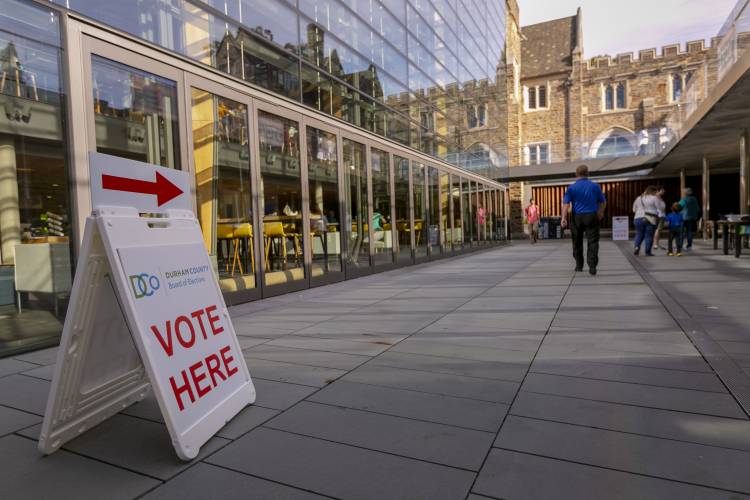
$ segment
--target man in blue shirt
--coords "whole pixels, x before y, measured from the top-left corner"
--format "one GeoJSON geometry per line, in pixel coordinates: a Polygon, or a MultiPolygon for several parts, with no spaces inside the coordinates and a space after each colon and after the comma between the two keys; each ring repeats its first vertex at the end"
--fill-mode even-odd
{"type": "Polygon", "coordinates": [[[587,241],[587,260],[590,274],[595,276],[597,272],[600,231],[600,221],[603,217],[606,204],[606,200],[600,186],[588,179],[589,172],[587,165],[580,165],[576,170],[576,181],[568,187],[563,199],[562,216],[561,224],[563,228],[570,226],[572,235],[574,258],[576,262],[576,272],[582,272],[584,263],[583,250],[583,238],[585,233],[587,241]],[[568,221],[569,213],[572,213],[571,222],[568,221]]]}

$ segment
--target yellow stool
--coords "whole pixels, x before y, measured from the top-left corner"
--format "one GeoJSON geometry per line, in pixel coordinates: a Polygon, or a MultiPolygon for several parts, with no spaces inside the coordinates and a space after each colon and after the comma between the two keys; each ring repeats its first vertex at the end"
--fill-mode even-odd
{"type": "MultiPolygon", "coordinates": [[[[234,226],[230,224],[217,224],[216,233],[217,244],[221,245],[222,241],[228,241],[230,246],[227,250],[228,254],[231,250],[231,246],[234,239],[234,226]]],[[[230,271],[229,270],[229,261],[227,258],[226,263],[226,272],[230,271]]]]}
{"type": "Polygon", "coordinates": [[[234,275],[235,265],[239,265],[240,274],[244,274],[241,261],[239,254],[240,239],[248,238],[248,247],[250,255],[252,272],[254,272],[255,267],[254,258],[254,250],[252,225],[249,223],[242,223],[234,228],[233,237],[234,250],[232,264],[231,275],[234,275]]]}

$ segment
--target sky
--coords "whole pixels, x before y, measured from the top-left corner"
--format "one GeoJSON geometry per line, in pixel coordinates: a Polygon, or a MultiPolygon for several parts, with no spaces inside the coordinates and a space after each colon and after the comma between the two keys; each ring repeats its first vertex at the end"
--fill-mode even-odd
{"type": "Polygon", "coordinates": [[[637,52],[642,49],[656,47],[660,50],[662,46],[680,42],[683,50],[685,42],[704,38],[707,45],[711,37],[716,35],[738,0],[629,0],[625,1],[603,0],[518,0],[522,26],[573,15],[578,7],[582,7],[583,23],[584,57],[588,58],[604,54],[614,55],[625,52],[637,52]]]}

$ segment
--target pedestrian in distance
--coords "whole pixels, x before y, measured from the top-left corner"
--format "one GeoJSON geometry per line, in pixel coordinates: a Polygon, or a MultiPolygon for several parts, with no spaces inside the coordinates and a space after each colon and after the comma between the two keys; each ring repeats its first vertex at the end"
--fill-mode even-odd
{"type": "Polygon", "coordinates": [[[682,208],[679,202],[672,204],[672,212],[666,216],[666,221],[668,225],[668,256],[682,256],[683,234],[683,218],[681,214],[682,208]],[[673,241],[675,245],[673,247],[673,241]]]}
{"type": "Polygon", "coordinates": [[[655,230],[654,236],[653,247],[659,250],[667,250],[660,245],[660,235],[661,231],[664,227],[665,219],[667,210],[666,209],[666,204],[664,201],[664,196],[666,191],[664,187],[658,186],[656,195],[659,200],[659,218],[657,226],[655,230]]]}
{"type": "Polygon", "coordinates": [[[697,228],[697,224],[700,214],[700,208],[697,198],[694,196],[691,188],[686,188],[683,192],[683,197],[679,203],[682,210],[681,214],[683,219],[683,238],[686,243],[685,250],[692,250],[693,237],[697,228]]]}
{"type": "Polygon", "coordinates": [[[606,206],[606,199],[599,185],[588,179],[589,170],[587,165],[581,165],[576,168],[576,181],[569,186],[563,199],[561,227],[565,228],[570,226],[572,238],[573,252],[576,266],[574,271],[581,272],[584,264],[583,241],[585,235],[587,242],[587,260],[590,275],[596,275],[597,273],[600,232],[600,222],[603,217],[606,206]]]}
{"type": "Polygon", "coordinates": [[[634,221],[636,232],[634,254],[639,255],[642,245],[645,245],[645,256],[653,256],[652,250],[654,234],[659,221],[659,212],[661,204],[657,195],[658,189],[654,186],[648,186],[642,195],[635,200],[632,208],[635,214],[634,221]]]}
{"type": "Polygon", "coordinates": [[[529,203],[525,210],[526,219],[530,229],[530,239],[532,244],[537,243],[538,239],[539,223],[540,219],[539,214],[539,208],[536,204],[535,200],[532,198],[529,203]]]}

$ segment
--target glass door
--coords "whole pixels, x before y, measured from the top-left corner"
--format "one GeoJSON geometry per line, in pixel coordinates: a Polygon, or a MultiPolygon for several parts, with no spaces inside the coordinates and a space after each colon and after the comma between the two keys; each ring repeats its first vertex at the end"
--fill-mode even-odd
{"type": "Polygon", "coordinates": [[[414,222],[415,256],[417,260],[426,258],[428,255],[428,247],[429,241],[428,236],[428,210],[426,190],[426,166],[420,162],[414,161],[412,164],[413,212],[414,222]]]}
{"type": "Polygon", "coordinates": [[[427,184],[428,191],[429,231],[428,239],[431,257],[439,257],[441,253],[440,209],[439,182],[439,170],[435,167],[429,165],[427,184]]]}
{"type": "Polygon", "coordinates": [[[450,254],[451,250],[452,239],[451,230],[450,201],[450,177],[448,173],[440,171],[440,225],[441,245],[444,255],[450,254]]]}
{"type": "Polygon", "coordinates": [[[364,139],[356,136],[342,136],[343,187],[344,191],[344,208],[343,231],[345,243],[345,266],[347,278],[365,274],[371,271],[369,224],[370,219],[367,158],[367,147],[364,139]]]}
{"type": "Polygon", "coordinates": [[[452,242],[454,251],[462,251],[463,235],[462,212],[461,189],[461,178],[453,173],[451,176],[451,211],[453,220],[452,223],[452,242]]]}
{"type": "Polygon", "coordinates": [[[394,246],[392,226],[392,192],[390,154],[385,151],[372,147],[370,152],[372,187],[372,208],[371,225],[372,243],[375,266],[383,266],[394,263],[394,246]]]}
{"type": "Polygon", "coordinates": [[[260,296],[256,278],[259,250],[252,194],[255,183],[251,169],[251,136],[249,99],[241,94],[231,92],[222,86],[188,75],[186,79],[186,93],[188,97],[189,127],[188,139],[192,172],[194,178],[196,211],[201,227],[205,244],[213,263],[220,287],[228,303],[240,303],[260,296]]]}
{"type": "Polygon", "coordinates": [[[83,40],[84,51],[84,79],[87,113],[90,124],[88,128],[88,150],[170,168],[185,169],[184,163],[186,142],[180,138],[180,117],[186,116],[181,99],[183,73],[171,66],[135,54],[93,38],[85,36],[83,40]]]}
{"type": "Polygon", "coordinates": [[[326,125],[306,118],[304,141],[307,177],[308,209],[307,226],[310,232],[310,247],[305,251],[310,255],[311,265],[310,270],[311,284],[321,284],[343,279],[342,246],[342,216],[343,212],[340,194],[341,178],[341,159],[338,134],[335,129],[326,125]]]}
{"type": "Polygon", "coordinates": [[[395,239],[397,258],[397,263],[402,264],[412,263],[412,237],[411,208],[409,159],[398,156],[394,156],[394,194],[395,208],[394,221],[396,232],[396,239],[395,239]]]}
{"type": "Polygon", "coordinates": [[[301,167],[300,130],[299,115],[256,101],[256,113],[259,162],[259,210],[261,214],[261,231],[263,238],[262,268],[264,291],[264,296],[295,290],[307,287],[309,271],[307,266],[305,249],[309,247],[309,229],[305,221],[309,221],[309,214],[303,197],[304,173],[301,167]]]}

